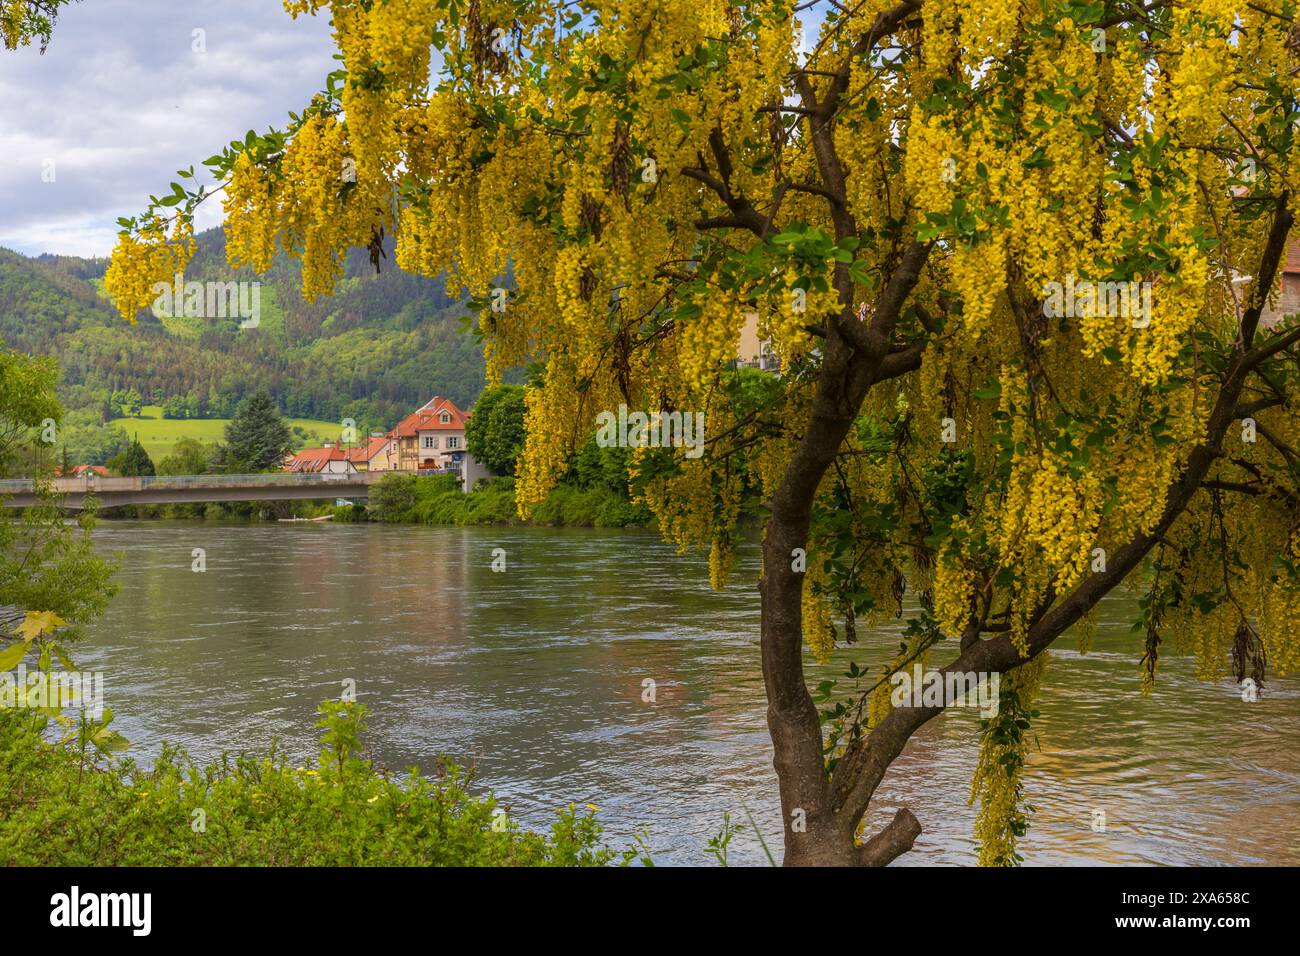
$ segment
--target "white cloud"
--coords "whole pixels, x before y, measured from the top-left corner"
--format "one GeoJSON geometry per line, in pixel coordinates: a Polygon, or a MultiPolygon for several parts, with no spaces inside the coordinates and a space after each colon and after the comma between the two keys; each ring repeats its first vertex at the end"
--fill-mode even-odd
{"type": "MultiPolygon", "coordinates": [[[[45,56],[32,49],[0,53],[0,156],[0,245],[30,254],[107,255],[115,242],[116,217],[135,214],[146,205],[148,194],[166,192],[176,170],[194,166],[249,130],[284,124],[288,110],[300,110],[336,66],[326,18],[290,19],[276,0],[91,0],[65,9],[45,56]],[[193,52],[192,30],[203,28],[206,52],[193,52]],[[41,179],[53,162],[54,182],[41,179]]],[[[214,226],[221,216],[218,203],[201,206],[197,227],[214,226]]]]}

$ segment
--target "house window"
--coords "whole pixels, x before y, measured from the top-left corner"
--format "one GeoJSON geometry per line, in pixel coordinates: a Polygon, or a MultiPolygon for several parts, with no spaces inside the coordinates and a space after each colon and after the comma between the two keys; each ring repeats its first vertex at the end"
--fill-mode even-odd
{"type": "Polygon", "coordinates": [[[447,440],[447,445],[448,449],[454,449],[458,447],[458,438],[455,436],[449,436],[447,440]]]}
{"type": "Polygon", "coordinates": [[[425,435],[422,439],[422,447],[426,449],[437,449],[438,445],[438,441],[437,436],[425,435]]]}
{"type": "Polygon", "coordinates": [[[450,416],[448,412],[443,412],[440,416],[440,422],[445,424],[450,422],[450,416]]]}

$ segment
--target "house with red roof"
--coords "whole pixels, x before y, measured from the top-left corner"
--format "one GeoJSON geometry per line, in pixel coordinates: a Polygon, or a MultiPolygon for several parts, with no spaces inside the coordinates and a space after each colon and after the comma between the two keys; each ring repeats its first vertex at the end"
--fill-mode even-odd
{"type": "Polygon", "coordinates": [[[373,434],[362,444],[345,450],[348,459],[358,471],[380,471],[395,470],[397,462],[397,445],[394,439],[382,433],[373,434]]]}
{"type": "Polygon", "coordinates": [[[388,435],[396,444],[396,470],[410,471],[458,467],[463,460],[465,451],[465,428],[470,415],[457,407],[450,399],[435,395],[430,401],[400,422],[388,435]]]}
{"type": "Polygon", "coordinates": [[[467,491],[482,477],[490,477],[490,473],[470,456],[466,448],[465,429],[472,414],[459,408],[449,398],[435,397],[405,418],[387,434],[375,433],[353,447],[327,441],[323,447],[305,449],[285,458],[285,470],[298,473],[331,473],[338,474],[377,471],[456,471],[467,491]]]}
{"type": "Polygon", "coordinates": [[[359,470],[349,457],[348,453],[331,442],[326,442],[323,447],[304,449],[290,456],[286,461],[285,470],[295,473],[314,474],[322,473],[339,474],[354,473],[359,470]]]}
{"type": "Polygon", "coordinates": [[[107,477],[109,473],[107,468],[101,465],[81,464],[82,465],[71,466],[66,475],[62,474],[62,469],[56,469],[56,477],[76,477],[81,478],[93,476],[98,477],[107,477]]]}

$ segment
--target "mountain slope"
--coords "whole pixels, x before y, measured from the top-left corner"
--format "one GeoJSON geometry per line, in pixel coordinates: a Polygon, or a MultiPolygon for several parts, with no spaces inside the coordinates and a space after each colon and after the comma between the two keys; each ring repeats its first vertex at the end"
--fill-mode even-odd
{"type": "MultiPolygon", "coordinates": [[[[335,421],[351,416],[361,427],[387,427],[436,392],[465,407],[473,403],[484,384],[483,360],[477,339],[460,331],[464,308],[446,296],[441,280],[408,275],[389,267],[377,276],[360,249],[349,257],[338,293],[309,305],[299,296],[299,266],[281,255],[260,282],[261,321],[257,329],[240,329],[238,318],[159,318],[142,311],[135,326],[123,322],[101,291],[105,260],[45,256],[32,259],[0,249],[0,339],[20,351],[57,356],[64,367],[61,394],[70,409],[97,409],[103,417],[111,417],[114,393],[135,389],[146,402],[163,405],[170,398],[194,417],[228,418],[239,401],[256,389],[267,388],[287,415],[335,421]]],[[[226,267],[222,232],[215,229],[197,236],[198,250],[184,277],[188,281],[252,281],[255,276],[226,267]]]]}

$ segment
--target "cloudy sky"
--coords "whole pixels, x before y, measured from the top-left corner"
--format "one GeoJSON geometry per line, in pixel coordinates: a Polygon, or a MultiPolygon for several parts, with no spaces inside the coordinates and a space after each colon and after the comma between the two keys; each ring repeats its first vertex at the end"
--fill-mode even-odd
{"type": "MultiPolygon", "coordinates": [[[[193,165],[202,176],[201,161],[249,129],[283,125],[290,109],[300,111],[335,66],[326,18],[289,19],[278,0],[84,0],[64,11],[47,52],[42,57],[34,47],[0,55],[0,245],[28,254],[108,255],[115,241],[116,217],[140,212],[149,194],[166,192],[176,170],[193,165]]],[[[196,228],[206,228],[220,221],[219,198],[201,206],[196,228]]]]}

